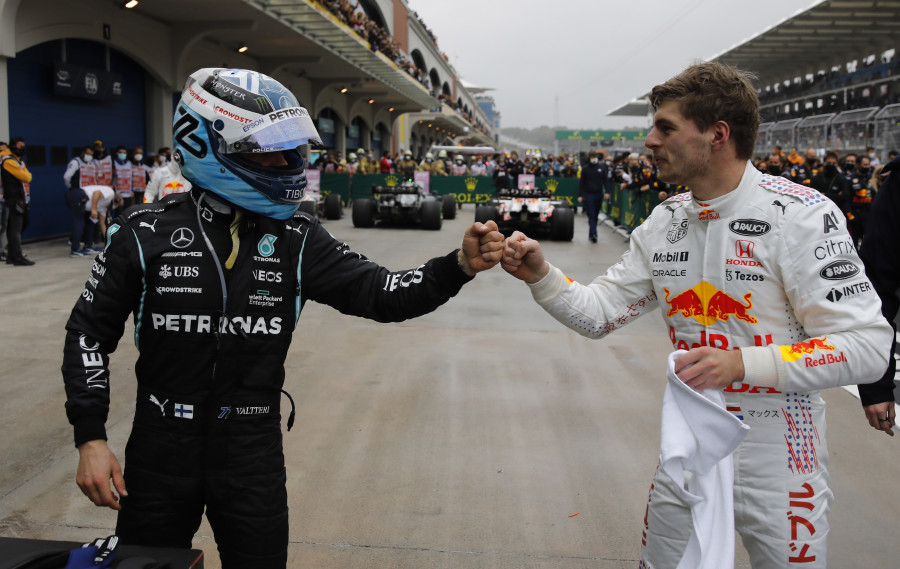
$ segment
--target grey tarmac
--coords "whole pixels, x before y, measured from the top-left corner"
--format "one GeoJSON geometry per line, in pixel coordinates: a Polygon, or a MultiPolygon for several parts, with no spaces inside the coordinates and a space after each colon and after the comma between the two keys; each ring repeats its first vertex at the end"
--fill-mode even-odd
{"type": "MultiPolygon", "coordinates": [[[[636,568],[649,482],[657,463],[666,356],[672,349],[658,311],[600,341],[587,340],[562,327],[532,302],[528,288],[496,268],[479,276],[436,313],[403,323],[384,325],[341,314],[326,306],[307,304],[286,363],[286,387],[297,403],[296,425],[284,436],[291,518],[289,566],[306,568],[617,569],[636,568]]],[[[35,267],[0,266],[0,433],[0,536],[86,541],[111,534],[115,526],[115,511],[93,507],[74,484],[77,454],[65,415],[60,368],[65,321],[86,280],[92,260],[69,257],[65,238],[24,246],[35,267]]],[[[843,390],[827,390],[832,485],[836,498],[831,514],[830,565],[834,567],[896,567],[900,554],[895,508],[900,501],[897,471],[900,464],[900,442],[869,428],[857,400],[843,390]]],[[[395,228],[354,229],[347,209],[343,220],[322,222],[355,250],[392,269],[407,269],[456,247],[475,211],[467,205],[439,231],[395,228]]],[[[586,218],[579,214],[573,243],[543,242],[548,258],[575,280],[587,283],[618,259],[627,246],[620,235],[601,225],[598,244],[588,243],[586,218]]],[[[134,412],[136,354],[130,322],[112,360],[112,404],[108,426],[111,447],[121,460],[134,412]]],[[[193,545],[206,551],[206,568],[220,568],[210,527],[204,520],[193,545]]],[[[749,567],[746,554],[738,544],[737,567],[749,567]]]]}

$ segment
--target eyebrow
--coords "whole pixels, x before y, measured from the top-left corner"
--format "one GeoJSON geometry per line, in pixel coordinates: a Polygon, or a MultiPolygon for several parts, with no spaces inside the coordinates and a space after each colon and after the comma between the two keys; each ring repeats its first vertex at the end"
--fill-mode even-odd
{"type": "Polygon", "coordinates": [[[659,118],[654,120],[654,126],[659,127],[675,127],[676,125],[668,119],[664,118],[659,118]]]}

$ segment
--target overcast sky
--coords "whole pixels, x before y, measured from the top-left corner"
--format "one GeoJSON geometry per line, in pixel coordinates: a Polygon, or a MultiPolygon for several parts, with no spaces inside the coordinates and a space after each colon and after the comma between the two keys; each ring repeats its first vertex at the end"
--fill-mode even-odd
{"type": "Polygon", "coordinates": [[[649,120],[637,117],[605,117],[608,112],[649,90],[695,61],[708,59],[739,44],[787,18],[819,2],[815,0],[571,0],[556,2],[552,0],[408,0],[409,8],[417,12],[438,38],[438,47],[447,54],[458,74],[469,82],[496,89],[492,94],[502,115],[502,127],[564,126],[570,129],[620,129],[628,126],[647,127],[649,120]]]}

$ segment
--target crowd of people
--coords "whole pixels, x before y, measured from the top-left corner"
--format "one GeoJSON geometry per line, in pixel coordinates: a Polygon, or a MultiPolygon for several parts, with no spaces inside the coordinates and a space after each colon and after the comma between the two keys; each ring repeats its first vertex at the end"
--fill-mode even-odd
{"type": "MultiPolygon", "coordinates": [[[[455,101],[442,91],[442,85],[434,84],[426,70],[420,68],[415,63],[402,49],[399,42],[395,41],[386,29],[373,20],[360,8],[358,3],[352,3],[348,0],[319,0],[320,4],[361,37],[367,41],[373,51],[382,53],[419,82],[440,102],[445,103],[462,115],[472,126],[483,132],[487,133],[487,129],[471,110],[466,110],[459,101],[455,101]]],[[[433,33],[426,27],[420,18],[416,16],[427,32],[437,48],[437,40],[433,33]]],[[[446,54],[442,53],[442,57],[448,61],[446,54]]]]}
{"type": "MultiPolygon", "coordinates": [[[[145,156],[143,148],[139,146],[130,148],[119,144],[110,155],[101,140],[95,140],[92,144],[81,147],[79,153],[69,162],[63,175],[65,198],[71,217],[70,257],[91,257],[102,249],[109,221],[126,208],[136,204],[155,202],[171,194],[188,191],[191,186],[171,159],[171,148],[161,147],[156,154],[145,156]]],[[[0,141],[0,161],[2,172],[0,187],[0,260],[12,265],[29,266],[35,263],[21,252],[21,234],[28,227],[31,205],[30,184],[33,177],[25,162],[25,140],[17,136],[8,144],[0,141]]]]}

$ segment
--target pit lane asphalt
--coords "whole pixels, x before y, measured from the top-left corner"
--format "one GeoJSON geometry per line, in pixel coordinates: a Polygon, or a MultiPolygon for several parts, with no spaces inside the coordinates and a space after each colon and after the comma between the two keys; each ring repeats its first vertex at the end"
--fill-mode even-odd
{"type": "MultiPolygon", "coordinates": [[[[526,287],[497,268],[479,276],[436,313],[404,323],[384,325],[348,316],[312,302],[305,308],[286,363],[286,387],[297,403],[297,422],[285,437],[290,515],[289,567],[394,568],[634,568],[637,564],[642,523],[650,479],[656,466],[666,357],[671,349],[658,311],[598,342],[584,339],[555,322],[534,304],[526,287]]],[[[25,245],[35,267],[0,266],[0,459],[0,532],[1,536],[87,541],[113,533],[116,513],[92,506],[73,483],[78,456],[64,412],[64,394],[60,373],[64,324],[91,267],[90,258],[69,258],[65,239],[25,245]]],[[[900,491],[896,480],[900,443],[868,427],[857,400],[841,389],[827,390],[832,485],[836,498],[831,514],[830,567],[895,567],[900,556],[896,512],[900,491]]],[[[348,208],[342,220],[323,222],[330,232],[379,263],[397,271],[456,248],[475,211],[467,205],[438,232],[393,228],[353,229],[348,208]]],[[[579,213],[573,243],[543,242],[549,259],[576,280],[586,283],[616,261],[627,246],[620,235],[603,226],[596,245],[587,242],[585,216],[579,213]]],[[[134,351],[130,321],[112,363],[112,406],[108,425],[111,447],[121,460],[134,413],[134,351]]],[[[220,568],[210,527],[204,520],[193,545],[206,551],[206,568],[220,568]]],[[[737,567],[749,566],[738,539],[737,567]]]]}

